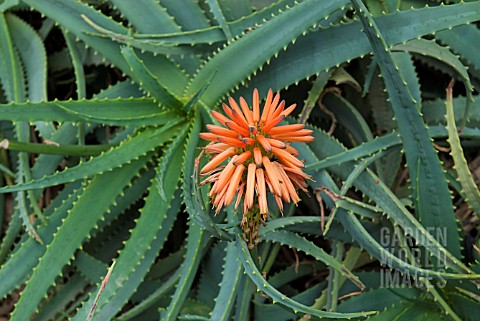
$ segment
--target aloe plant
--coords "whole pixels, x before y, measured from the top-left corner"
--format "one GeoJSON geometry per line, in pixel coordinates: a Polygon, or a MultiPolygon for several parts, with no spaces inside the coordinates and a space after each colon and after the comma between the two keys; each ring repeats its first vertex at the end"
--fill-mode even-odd
{"type": "Polygon", "coordinates": [[[0,0],[0,182],[0,295],[8,309],[8,320],[293,320],[323,319],[386,320],[478,320],[480,274],[477,224],[480,208],[480,193],[472,172],[478,152],[480,115],[478,93],[480,65],[476,51],[479,40],[480,3],[476,1],[344,0],[188,0],[88,1],[66,0],[0,0]],[[210,159],[199,157],[207,142],[200,138],[228,98],[245,97],[247,106],[260,103],[251,98],[256,87],[262,106],[270,89],[298,107],[280,125],[302,123],[314,141],[292,143],[308,177],[308,190],[298,193],[302,201],[279,208],[271,196],[253,242],[233,204],[219,210],[211,205],[211,184],[200,184],[199,171],[210,159]]]}

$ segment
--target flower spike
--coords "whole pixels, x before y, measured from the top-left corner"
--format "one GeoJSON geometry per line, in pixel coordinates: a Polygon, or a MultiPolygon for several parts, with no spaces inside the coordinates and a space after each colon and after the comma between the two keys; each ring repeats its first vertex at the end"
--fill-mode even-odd
{"type": "Polygon", "coordinates": [[[238,104],[231,96],[228,100],[229,104],[221,104],[226,116],[216,111],[211,112],[212,116],[218,121],[220,125],[206,125],[208,132],[200,133],[200,138],[212,142],[202,149],[213,158],[202,168],[200,174],[207,177],[201,184],[213,184],[209,193],[212,203],[218,213],[223,206],[229,206],[235,200],[235,210],[243,203],[243,216],[241,225],[250,242],[249,246],[253,246],[259,227],[264,221],[268,215],[267,186],[270,193],[272,193],[279,209],[283,214],[283,202],[291,202],[298,203],[300,199],[296,189],[307,191],[307,185],[306,181],[312,178],[303,172],[304,163],[296,157],[300,154],[297,150],[289,144],[293,142],[309,142],[313,141],[312,131],[305,128],[303,124],[279,125],[288,116],[295,110],[295,103],[285,109],[285,101],[280,101],[280,94],[274,94],[270,88],[262,111],[258,92],[256,88],[253,93],[252,107],[248,106],[246,100],[241,97],[238,104]]]}

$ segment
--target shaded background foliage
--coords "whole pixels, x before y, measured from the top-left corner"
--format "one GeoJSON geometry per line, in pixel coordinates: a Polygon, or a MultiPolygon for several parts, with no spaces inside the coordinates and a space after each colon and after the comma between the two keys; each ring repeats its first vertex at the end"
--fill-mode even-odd
{"type": "Polygon", "coordinates": [[[89,1],[61,0],[5,0],[0,3],[0,124],[1,216],[0,275],[1,313],[12,320],[86,320],[109,265],[116,262],[108,283],[97,304],[94,320],[280,320],[325,318],[387,320],[477,320],[479,307],[478,226],[480,195],[477,187],[480,108],[476,95],[480,78],[480,61],[478,57],[480,2],[401,0],[372,1],[320,0],[187,0],[89,1]],[[273,206],[270,220],[259,230],[260,244],[250,252],[238,228],[240,217],[229,208],[215,217],[206,198],[209,186],[197,189],[193,163],[203,143],[197,136],[211,120],[209,113],[229,96],[250,98],[254,87],[264,99],[269,88],[281,92],[286,102],[300,105],[290,121],[306,122],[316,138],[312,144],[294,144],[315,180],[299,206],[288,205],[283,218],[273,206]],[[447,99],[445,89],[454,78],[453,98],[447,99]]]}

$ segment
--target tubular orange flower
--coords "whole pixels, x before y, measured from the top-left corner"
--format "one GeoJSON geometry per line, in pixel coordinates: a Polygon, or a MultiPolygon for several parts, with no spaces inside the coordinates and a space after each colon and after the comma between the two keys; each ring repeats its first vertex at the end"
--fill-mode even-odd
{"type": "Polygon", "coordinates": [[[204,166],[201,172],[203,174],[209,172],[213,170],[224,161],[228,158],[234,156],[235,154],[235,150],[232,146],[230,148],[222,152],[213,158],[207,165],[208,166],[204,166]]]}
{"type": "Polygon", "coordinates": [[[243,164],[246,160],[250,158],[251,154],[252,154],[251,151],[246,151],[241,154],[234,160],[234,164],[236,165],[243,164]]]}
{"type": "Polygon", "coordinates": [[[257,167],[255,163],[251,163],[248,165],[247,182],[247,188],[245,198],[246,206],[247,210],[248,208],[252,208],[254,204],[255,176],[255,172],[257,167]]]}
{"type": "Polygon", "coordinates": [[[218,213],[221,207],[230,205],[237,195],[235,209],[243,200],[243,216],[242,225],[245,231],[258,228],[258,222],[264,221],[268,213],[267,194],[267,188],[273,195],[280,210],[283,211],[283,203],[292,201],[296,204],[300,199],[296,189],[306,190],[307,185],[305,180],[312,178],[301,170],[304,166],[302,161],[297,158],[299,152],[289,144],[293,142],[309,142],[313,141],[312,131],[307,129],[302,124],[278,125],[296,108],[295,104],[285,107],[285,101],[280,101],[280,95],[269,90],[263,109],[261,110],[258,92],[255,88],[251,108],[244,99],[240,97],[239,104],[232,98],[228,99],[229,105],[223,103],[222,107],[226,115],[212,110],[212,115],[221,125],[207,125],[208,133],[201,133],[199,137],[212,142],[204,148],[205,152],[214,157],[201,169],[201,175],[210,176],[201,183],[213,183],[209,196],[218,213]]]}
{"type": "Polygon", "coordinates": [[[262,153],[260,148],[259,147],[255,147],[253,150],[254,154],[254,160],[256,164],[258,167],[262,166],[262,153]]]}
{"type": "Polygon", "coordinates": [[[266,184],[265,180],[264,171],[262,168],[258,168],[256,171],[257,188],[258,198],[260,213],[265,215],[268,211],[267,201],[266,194],[266,184]]]}

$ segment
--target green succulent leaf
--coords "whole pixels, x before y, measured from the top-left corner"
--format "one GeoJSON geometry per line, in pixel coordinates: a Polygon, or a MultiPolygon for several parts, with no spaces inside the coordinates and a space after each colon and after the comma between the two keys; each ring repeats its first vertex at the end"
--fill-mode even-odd
{"type": "Polygon", "coordinates": [[[165,107],[159,107],[152,99],[146,98],[118,98],[116,99],[102,99],[76,100],[30,103],[16,103],[0,105],[3,120],[38,122],[38,121],[51,122],[55,121],[62,122],[77,122],[86,121],[94,123],[100,123],[115,126],[142,126],[160,125],[182,118],[176,112],[167,110],[165,107]]]}
{"type": "Polygon", "coordinates": [[[166,321],[175,320],[180,312],[182,305],[186,299],[191,285],[194,281],[195,273],[199,266],[202,256],[202,250],[206,244],[207,236],[202,228],[191,219],[189,222],[189,234],[187,240],[187,251],[185,255],[185,259],[182,265],[181,277],[178,283],[174,294],[167,308],[162,310],[160,313],[160,319],[166,321]]]}
{"type": "Polygon", "coordinates": [[[353,283],[358,286],[361,291],[366,288],[359,279],[352,272],[347,270],[342,264],[335,260],[335,258],[331,256],[324,251],[307,240],[296,234],[288,231],[283,230],[265,234],[261,239],[267,241],[276,242],[293,247],[306,253],[313,256],[327,265],[331,267],[349,279],[353,283]]]}
{"type": "MultiPolygon", "coordinates": [[[[135,228],[115,262],[115,267],[97,305],[93,320],[109,320],[115,315],[133,294],[153,263],[158,253],[165,243],[175,220],[181,204],[179,193],[174,197],[179,178],[177,174],[183,164],[170,160],[169,166],[165,170],[165,175],[162,180],[167,186],[165,198],[160,198],[157,181],[158,177],[153,180],[149,190],[149,194],[141,211],[140,217],[136,222],[135,228]]],[[[76,314],[74,320],[84,320],[92,305],[95,298],[93,295],[76,314]]]]}
{"type": "Polygon", "coordinates": [[[88,237],[91,230],[95,228],[96,224],[105,214],[112,202],[123,190],[140,169],[146,165],[148,157],[143,157],[138,160],[115,170],[96,176],[88,183],[88,187],[79,197],[70,211],[67,219],[65,219],[46,249],[45,253],[40,259],[19,300],[14,311],[11,316],[11,320],[25,320],[30,318],[50,286],[55,284],[55,278],[61,274],[62,268],[70,262],[75,252],[88,237]],[[111,184],[112,188],[105,190],[105,184],[111,184]],[[102,192],[102,198],[97,196],[102,192]]]}
{"type": "MultiPolygon", "coordinates": [[[[269,88],[280,90],[311,76],[347,61],[366,55],[372,51],[368,40],[362,32],[362,22],[355,21],[344,24],[340,24],[327,28],[308,33],[306,36],[297,38],[295,44],[290,46],[288,50],[279,54],[277,58],[271,60],[269,65],[263,67],[262,71],[253,76],[248,82],[248,88],[258,88],[259,92],[265,94],[269,88]]],[[[445,6],[428,7],[404,11],[400,11],[375,18],[375,22],[385,38],[386,43],[389,47],[413,39],[441,30],[475,21],[480,19],[480,2],[471,2],[445,6]]]]}
{"type": "Polygon", "coordinates": [[[374,311],[370,312],[344,313],[346,314],[332,312],[328,312],[312,309],[301,304],[287,297],[271,286],[263,277],[261,273],[255,265],[252,258],[246,242],[243,240],[241,235],[237,235],[236,239],[237,245],[238,256],[247,274],[257,287],[260,290],[267,294],[274,301],[292,310],[296,313],[300,312],[302,313],[309,314],[323,318],[350,318],[366,316],[376,313],[374,311]]]}
{"type": "Polygon", "coordinates": [[[458,175],[458,179],[461,184],[463,192],[465,195],[465,200],[478,216],[480,213],[480,192],[472,176],[460,142],[460,138],[458,133],[453,111],[454,109],[452,98],[452,89],[450,86],[447,90],[446,109],[446,116],[448,135],[449,135],[448,139],[451,149],[451,154],[454,161],[454,167],[458,175]]]}
{"type": "Polygon", "coordinates": [[[81,179],[110,170],[113,168],[126,164],[146,154],[170,139],[176,134],[176,130],[180,129],[181,126],[175,123],[158,128],[148,128],[131,137],[126,141],[106,152],[102,154],[76,166],[38,180],[12,186],[1,188],[0,192],[8,192],[17,191],[40,188],[56,185],[81,179]]]}
{"type": "Polygon", "coordinates": [[[215,72],[217,73],[212,80],[212,85],[208,88],[203,96],[203,101],[207,104],[212,104],[222,96],[243,81],[271,58],[285,48],[306,29],[314,25],[333,12],[345,6],[347,1],[328,2],[311,0],[305,0],[281,14],[273,18],[266,24],[250,32],[243,37],[235,41],[212,57],[197,73],[188,87],[187,94],[191,94],[198,91],[202,84],[215,72]],[[237,65],[233,62],[244,60],[241,67],[231,68],[237,65]],[[245,60],[249,56],[257,57],[253,60],[245,60]]]}
{"type": "Polygon", "coordinates": [[[414,100],[399,71],[382,35],[363,3],[353,1],[354,6],[365,28],[366,33],[374,51],[378,58],[379,65],[388,91],[402,141],[410,176],[410,188],[412,192],[412,197],[416,213],[420,220],[424,225],[437,230],[446,228],[448,243],[444,245],[456,258],[460,257],[460,243],[453,241],[458,239],[458,233],[456,233],[456,221],[446,180],[443,177],[443,170],[424,123],[419,113],[414,100]]]}
{"type": "Polygon", "coordinates": [[[220,288],[218,295],[215,299],[215,306],[210,315],[210,320],[230,320],[230,314],[235,304],[237,292],[242,272],[242,265],[237,259],[237,250],[234,242],[229,242],[226,249],[225,264],[224,263],[223,275],[221,283],[219,284],[220,288]]]}
{"type": "Polygon", "coordinates": [[[180,101],[171,93],[158,82],[158,80],[139,58],[131,47],[122,47],[121,52],[123,56],[129,65],[135,77],[142,87],[158,102],[162,104],[171,108],[180,108],[182,105],[180,101]]]}

